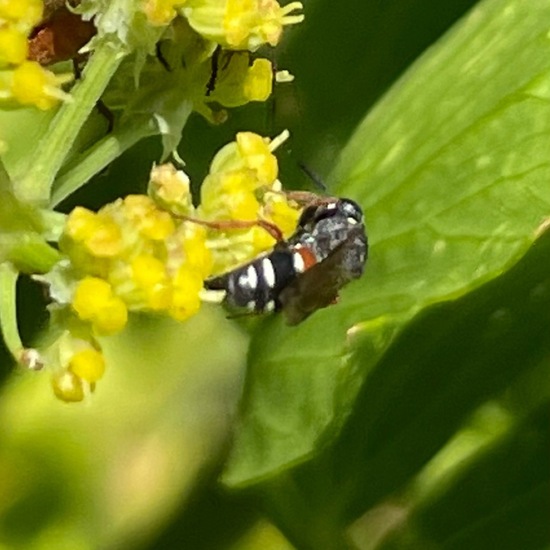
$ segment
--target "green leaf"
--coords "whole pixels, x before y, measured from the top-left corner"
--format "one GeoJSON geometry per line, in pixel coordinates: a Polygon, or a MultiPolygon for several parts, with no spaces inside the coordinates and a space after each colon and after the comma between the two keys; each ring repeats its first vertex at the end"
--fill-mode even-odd
{"type": "Polygon", "coordinates": [[[0,262],[9,261],[20,271],[28,273],[44,273],[50,270],[60,258],[59,252],[48,244],[43,237],[36,233],[32,232],[13,232],[9,234],[0,234],[0,262]]]}
{"type": "Polygon", "coordinates": [[[403,527],[380,546],[383,550],[438,547],[447,550],[465,548],[479,550],[491,547],[515,549],[536,549],[544,547],[550,539],[550,527],[547,517],[550,506],[550,470],[548,466],[548,452],[550,407],[547,402],[522,422],[504,439],[484,453],[456,478],[444,494],[416,508],[403,527]]]}
{"type": "Polygon", "coordinates": [[[9,179],[2,165],[2,172],[0,176],[0,190],[2,198],[0,202],[0,262],[9,261],[21,271],[42,273],[48,271],[59,258],[59,253],[46,242],[45,235],[50,236],[54,223],[59,223],[56,215],[44,215],[39,209],[21,202],[14,196],[9,179]]]}
{"type": "MultiPolygon", "coordinates": [[[[527,375],[540,370],[540,381],[548,380],[548,357],[550,350],[550,232],[546,232],[517,265],[494,280],[458,299],[434,305],[419,313],[394,340],[382,358],[370,372],[355,402],[354,410],[333,445],[308,463],[266,484],[266,491],[274,516],[286,535],[308,541],[305,547],[314,547],[320,529],[323,533],[326,548],[339,548],[336,543],[351,521],[365,514],[363,530],[369,531],[368,517],[371,511],[389,509],[387,531],[419,503],[419,515],[426,508],[427,539],[450,539],[468,525],[516,507],[516,499],[527,498],[547,478],[532,480],[528,465],[523,473],[510,471],[507,479],[516,490],[507,494],[502,481],[484,484],[485,492],[492,490],[496,496],[488,497],[477,514],[455,506],[454,487],[464,487],[460,484],[444,483],[440,480],[457,466],[452,455],[439,468],[441,473],[427,499],[418,490],[410,496],[410,483],[428,462],[435,456],[482,405],[493,402],[504,408],[503,392],[509,393],[527,375]],[[437,516],[438,503],[445,505],[448,517],[437,516]],[[307,522],[303,521],[302,510],[307,510],[307,522]]],[[[506,448],[513,448],[514,457],[538,463],[537,455],[548,444],[541,433],[530,447],[514,434],[516,427],[511,419],[525,415],[525,406],[513,416],[508,410],[506,422],[497,421],[500,440],[511,438],[506,448]]],[[[457,478],[475,474],[477,453],[488,435],[460,459],[464,462],[471,461],[467,473],[457,478]]],[[[547,402],[550,395],[547,388],[539,383],[538,393],[528,405],[531,409],[547,402]]],[[[355,359],[360,363],[370,361],[372,350],[367,340],[356,349],[355,359]]],[[[373,531],[380,527],[381,517],[372,514],[373,531]]],[[[492,417],[486,429],[494,432],[497,423],[492,417]]],[[[410,548],[432,548],[429,543],[419,544],[410,548]]],[[[474,501],[479,499],[472,488],[469,498],[474,501]]],[[[412,524],[407,538],[415,534],[412,524]]],[[[534,521],[541,530],[540,518],[534,521]]]]}
{"type": "MultiPolygon", "coordinates": [[[[409,70],[362,124],[344,152],[333,180],[340,182],[340,195],[358,198],[365,208],[372,247],[366,277],[343,291],[341,305],[319,312],[296,329],[284,327],[280,319],[269,320],[258,329],[249,357],[250,372],[240,425],[223,481],[236,486],[267,477],[314,454],[352,408],[356,389],[383,352],[383,346],[371,345],[373,352],[361,366],[348,361],[347,330],[356,323],[368,321],[370,328],[379,324],[381,333],[393,332],[418,310],[434,302],[462,294],[499,274],[528,248],[550,208],[550,161],[550,40],[547,35],[550,7],[547,1],[489,0],[482,3],[409,70]]],[[[382,340],[377,330],[368,331],[373,343],[382,340]]]]}
{"type": "MultiPolygon", "coordinates": [[[[357,399],[353,413],[331,452],[331,463],[336,483],[341,489],[342,506],[347,517],[356,517],[382,498],[398,489],[443,446],[476,408],[488,400],[497,398],[524,373],[536,368],[548,355],[550,347],[550,234],[546,232],[531,248],[522,260],[508,272],[459,299],[432,306],[417,316],[394,341],[365,383],[357,399]]],[[[365,348],[357,353],[367,359],[371,349],[365,348]]]]}
{"type": "Polygon", "coordinates": [[[535,230],[550,211],[550,186],[546,185],[550,170],[546,152],[550,146],[550,62],[550,41],[545,21],[550,14],[548,3],[541,0],[526,4],[516,0],[491,0],[480,4],[463,23],[409,71],[363,123],[344,152],[334,180],[342,182],[341,192],[359,198],[366,210],[373,249],[370,275],[363,283],[369,294],[366,305],[370,314],[419,305],[465,289],[498,273],[506,263],[533,240],[535,230]]]}

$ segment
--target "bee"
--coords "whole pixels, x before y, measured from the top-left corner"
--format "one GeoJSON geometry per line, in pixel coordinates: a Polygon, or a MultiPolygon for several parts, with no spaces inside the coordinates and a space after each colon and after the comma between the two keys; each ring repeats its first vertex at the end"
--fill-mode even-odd
{"type": "Polygon", "coordinates": [[[77,60],[82,57],[78,53],[81,48],[96,34],[97,30],[92,21],[86,21],[79,15],[71,11],[71,7],[75,7],[78,2],[67,2],[63,0],[45,0],[44,5],[43,19],[35,26],[28,40],[28,58],[45,66],[55,63],[72,59],[77,60]]]}
{"type": "Polygon", "coordinates": [[[232,307],[243,308],[252,313],[260,313],[281,310],[288,325],[297,325],[318,309],[326,307],[338,299],[339,290],[349,282],[360,277],[363,273],[368,254],[368,243],[362,210],[358,204],[349,199],[320,198],[304,207],[295,232],[288,240],[279,240],[273,250],[227,273],[208,279],[204,285],[209,290],[226,290],[225,302],[232,307]]]}
{"type": "MultiPolygon", "coordinates": [[[[73,12],[72,8],[77,7],[81,0],[45,0],[43,18],[33,29],[28,39],[28,59],[37,62],[43,66],[47,66],[72,59],[74,75],[77,80],[81,77],[82,67],[89,55],[79,53],[82,48],[98,33],[93,21],[84,20],[79,14],[73,12]]],[[[114,124],[114,115],[100,98],[96,103],[97,110],[106,120],[108,124],[108,134],[112,131],[114,124]]]]}

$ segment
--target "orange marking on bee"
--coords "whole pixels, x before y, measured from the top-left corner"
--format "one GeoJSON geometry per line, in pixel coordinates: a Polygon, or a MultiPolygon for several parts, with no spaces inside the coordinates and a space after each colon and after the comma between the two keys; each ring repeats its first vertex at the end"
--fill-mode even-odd
{"type": "Polygon", "coordinates": [[[294,253],[299,255],[302,259],[304,267],[303,266],[303,271],[306,271],[317,263],[317,260],[315,255],[311,249],[303,246],[295,247],[294,253]]]}

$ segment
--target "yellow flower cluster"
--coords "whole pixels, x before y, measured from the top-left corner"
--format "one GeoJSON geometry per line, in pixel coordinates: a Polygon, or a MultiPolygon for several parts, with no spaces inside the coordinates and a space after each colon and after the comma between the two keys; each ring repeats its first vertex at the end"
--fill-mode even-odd
{"type": "Polygon", "coordinates": [[[66,75],[58,76],[42,67],[36,61],[27,61],[28,51],[27,38],[33,27],[40,22],[43,10],[42,0],[0,0],[0,100],[15,102],[24,105],[32,105],[44,110],[54,107],[59,101],[68,99],[70,96],[61,90],[60,86],[73,78],[66,75]]]}
{"type": "Polygon", "coordinates": [[[283,27],[301,22],[304,15],[292,13],[304,8],[302,3],[295,0],[282,8],[276,0],[144,0],[143,9],[152,25],[167,25],[180,13],[185,16],[194,30],[203,37],[227,49],[255,51],[264,44],[274,46],[279,42],[283,27]]]}
{"type": "Polygon", "coordinates": [[[296,15],[291,13],[303,8],[301,2],[292,2],[282,8],[276,0],[187,0],[184,4],[182,11],[192,27],[202,36],[228,49],[255,51],[264,44],[275,46],[279,41],[284,26],[298,23],[303,20],[303,15],[296,15]]]}
{"type": "Polygon", "coordinates": [[[65,401],[80,401],[94,388],[94,384],[103,374],[105,363],[97,337],[115,334],[126,326],[129,311],[148,311],[163,312],[178,320],[184,320],[196,313],[200,306],[200,295],[205,277],[209,275],[212,263],[211,255],[206,245],[206,229],[199,224],[179,219],[155,204],[151,198],[141,195],[131,195],[105,206],[96,213],[78,206],[69,214],[59,245],[70,264],[62,266],[68,291],[71,312],[63,325],[68,327],[62,338],[51,347],[56,351],[53,385],[56,396],[65,401]]]}
{"type": "Polygon", "coordinates": [[[86,275],[76,285],[72,306],[80,318],[90,322],[98,335],[106,335],[116,333],[126,325],[128,309],[135,311],[141,310],[164,311],[178,320],[183,320],[196,313],[200,304],[199,293],[211,267],[210,255],[206,246],[206,229],[192,222],[177,219],[168,212],[160,209],[148,196],[132,195],[107,205],[96,213],[81,207],[75,208],[68,217],[60,246],[78,272],[86,275]]]}
{"type": "Polygon", "coordinates": [[[275,236],[266,231],[265,227],[254,222],[262,220],[271,224],[285,237],[290,235],[295,229],[300,214],[296,205],[289,202],[284,194],[278,177],[278,164],[273,152],[288,136],[287,131],[271,141],[251,132],[237,133],[236,140],[223,147],[215,156],[211,164],[210,172],[204,180],[201,189],[201,202],[197,212],[201,219],[212,221],[228,221],[235,220],[251,222],[248,227],[241,229],[236,227],[225,229],[210,230],[208,244],[212,249],[214,257],[214,272],[219,273],[225,271],[254,257],[275,245],[275,236]]]}
{"type": "Polygon", "coordinates": [[[53,373],[52,383],[54,394],[60,399],[67,402],[75,402],[82,401],[87,394],[94,390],[96,382],[103,376],[105,369],[105,360],[98,342],[89,334],[82,330],[80,334],[75,334],[67,330],[49,351],[50,356],[54,351],[57,355],[55,363],[60,366],[53,373]]]}
{"type": "Polygon", "coordinates": [[[295,230],[300,209],[286,199],[278,179],[278,166],[273,151],[288,136],[286,132],[272,141],[252,133],[239,133],[235,141],[222,148],[215,156],[202,186],[200,207],[195,208],[192,203],[188,176],[169,164],[153,167],[149,184],[149,196],[131,195],[106,205],[96,213],[78,206],[68,215],[59,247],[65,258],[58,268],[60,274],[43,280],[50,282],[52,296],[57,297],[58,309],[66,316],[59,324],[68,328],[52,349],[56,349],[54,384],[55,395],[66,401],[79,401],[92,389],[103,373],[105,364],[97,338],[119,332],[126,325],[129,311],[154,311],[182,321],[198,312],[202,297],[209,298],[203,288],[205,279],[215,273],[229,270],[273,246],[275,233],[287,236],[295,230]]]}
{"type": "MultiPolygon", "coordinates": [[[[224,107],[237,107],[252,101],[264,101],[271,95],[274,72],[272,64],[268,59],[258,58],[251,61],[250,54],[265,44],[274,46],[279,42],[284,26],[298,23],[303,20],[303,15],[293,13],[303,8],[301,2],[294,2],[282,7],[274,0],[144,0],[142,9],[153,26],[170,24],[178,14],[182,17],[175,21],[170,36],[173,50],[174,66],[179,68],[183,57],[185,67],[178,69],[187,74],[186,82],[188,93],[192,98],[195,110],[214,123],[223,122],[226,117],[225,111],[216,111],[211,108],[214,103],[224,107]]],[[[284,71],[275,75],[277,81],[288,81],[293,79],[284,71]]],[[[164,48],[169,57],[169,48],[164,48]]]]}

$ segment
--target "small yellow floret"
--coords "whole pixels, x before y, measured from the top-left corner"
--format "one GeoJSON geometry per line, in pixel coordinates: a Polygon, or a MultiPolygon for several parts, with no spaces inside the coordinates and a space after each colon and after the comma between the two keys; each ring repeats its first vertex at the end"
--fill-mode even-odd
{"type": "Polygon", "coordinates": [[[12,90],[13,97],[20,103],[24,105],[33,105],[43,110],[49,109],[56,105],[60,100],[69,100],[71,96],[60,90],[59,85],[67,81],[67,77],[57,76],[53,73],[42,67],[36,62],[32,61],[26,61],[21,64],[13,71],[12,90]]]}
{"type": "Polygon", "coordinates": [[[102,308],[113,296],[111,285],[102,279],[95,277],[86,277],[78,283],[75,291],[72,306],[82,320],[90,320],[96,316],[98,309],[102,308]]]}
{"type": "Polygon", "coordinates": [[[106,302],[102,308],[98,309],[96,316],[92,320],[93,326],[97,333],[105,336],[114,334],[121,331],[126,326],[128,319],[128,310],[126,305],[123,300],[115,296],[106,302]]]}
{"type": "Polygon", "coordinates": [[[195,314],[200,309],[200,300],[199,293],[203,287],[203,281],[199,274],[195,271],[183,266],[178,271],[173,282],[174,286],[172,298],[172,303],[169,312],[172,317],[180,321],[184,320],[195,314]]]}
{"type": "Polygon", "coordinates": [[[228,0],[226,3],[226,11],[223,24],[223,27],[226,33],[228,43],[235,47],[240,47],[244,46],[257,20],[258,15],[257,12],[256,0],[228,0]]]}
{"type": "Polygon", "coordinates": [[[271,185],[276,178],[278,173],[278,165],[276,157],[273,155],[269,147],[269,140],[265,140],[260,136],[251,132],[239,132],[236,137],[239,152],[245,162],[246,166],[256,171],[260,185],[271,185]]]}
{"type": "Polygon", "coordinates": [[[105,360],[102,353],[92,348],[91,348],[78,351],[71,359],[69,363],[69,370],[80,378],[85,380],[90,383],[96,382],[98,380],[103,376],[105,369],[105,360]]]}
{"type": "Polygon", "coordinates": [[[120,254],[123,249],[123,241],[121,231],[118,225],[114,222],[108,219],[100,219],[100,223],[85,241],[85,245],[88,251],[94,256],[100,258],[111,258],[120,254]]]}
{"type": "Polygon", "coordinates": [[[279,169],[277,162],[277,158],[271,151],[269,144],[269,140],[264,139],[260,136],[251,132],[239,132],[237,135],[237,146],[245,164],[250,168],[256,171],[256,174],[259,181],[259,185],[270,185],[276,180],[279,169]]]}
{"type": "Polygon", "coordinates": [[[145,195],[128,195],[123,199],[122,206],[123,212],[125,217],[132,221],[138,221],[143,217],[148,214],[151,210],[155,208],[155,205],[151,198],[145,195]]]}
{"type": "Polygon", "coordinates": [[[120,331],[126,325],[128,312],[126,306],[122,300],[113,294],[111,285],[107,282],[97,277],[86,277],[79,282],[75,291],[72,306],[80,318],[91,322],[95,330],[101,335],[113,334],[120,331]]]}
{"type": "Polygon", "coordinates": [[[0,64],[21,64],[26,59],[28,50],[26,35],[20,32],[16,29],[12,27],[0,28],[0,64]]]}
{"type": "MultiPolygon", "coordinates": [[[[288,132],[286,131],[272,140],[251,132],[241,132],[237,134],[235,142],[231,142],[220,149],[213,158],[208,176],[218,177],[223,176],[219,181],[229,190],[237,188],[254,190],[262,186],[273,186],[278,174],[278,163],[273,151],[288,138],[288,132]],[[230,178],[241,178],[233,183],[230,178]]],[[[211,188],[216,186],[216,182],[211,182],[208,186],[205,181],[201,190],[201,199],[204,187],[209,187],[208,191],[214,192],[211,188]]]]}
{"type": "Polygon", "coordinates": [[[300,210],[290,205],[283,195],[274,195],[273,199],[267,202],[266,209],[266,213],[271,221],[277,226],[286,237],[290,236],[296,229],[300,215],[300,210]]]}
{"type": "Polygon", "coordinates": [[[149,255],[140,255],[131,260],[132,275],[132,279],[139,288],[147,289],[164,282],[166,278],[165,265],[158,259],[149,255]]]}
{"type": "Polygon", "coordinates": [[[230,194],[241,192],[254,192],[258,186],[258,181],[255,174],[252,170],[245,168],[234,169],[222,172],[218,175],[219,179],[217,184],[219,188],[218,193],[227,194],[232,195],[230,194]]]}
{"type": "Polygon", "coordinates": [[[172,287],[167,283],[161,283],[153,287],[149,287],[146,292],[146,303],[149,308],[154,311],[163,311],[168,309],[172,301],[172,287]]]}
{"type": "Polygon", "coordinates": [[[260,46],[267,43],[274,46],[278,43],[284,26],[298,23],[303,20],[303,15],[292,15],[292,12],[303,9],[301,2],[293,2],[282,7],[274,0],[189,0],[183,8],[183,13],[187,18],[191,27],[205,38],[221,45],[228,49],[256,51],[260,46]]]}
{"type": "Polygon", "coordinates": [[[255,60],[247,72],[243,86],[243,92],[248,101],[266,101],[272,93],[273,69],[270,61],[266,59],[261,58],[255,60]]]}
{"type": "Polygon", "coordinates": [[[250,53],[246,51],[224,51],[220,54],[219,63],[219,70],[217,75],[215,88],[209,97],[210,101],[215,101],[225,107],[237,107],[253,101],[265,101],[270,95],[272,90],[273,72],[271,62],[266,59],[255,59],[251,65],[250,53]]]}
{"type": "Polygon", "coordinates": [[[70,213],[67,218],[65,226],[65,234],[73,240],[79,242],[83,241],[91,237],[100,225],[100,221],[95,213],[83,207],[77,206],[70,213]]]}
{"type": "Polygon", "coordinates": [[[8,20],[14,23],[19,23],[30,30],[34,26],[39,23],[42,17],[43,9],[43,4],[42,0],[0,0],[0,18],[3,19],[8,20]]]}
{"type": "Polygon", "coordinates": [[[237,170],[212,174],[206,177],[201,188],[201,205],[199,211],[210,219],[256,220],[259,209],[259,204],[254,193],[258,183],[252,170],[237,170]]]}
{"type": "Polygon", "coordinates": [[[226,33],[228,43],[232,46],[238,48],[245,47],[253,52],[263,44],[267,43],[274,47],[279,42],[283,26],[298,23],[303,20],[303,15],[289,15],[292,11],[304,9],[300,2],[293,2],[282,8],[276,0],[227,0],[227,6],[223,25],[226,33]]]}
{"type": "Polygon", "coordinates": [[[258,226],[252,229],[252,243],[253,249],[255,253],[260,253],[270,249],[274,246],[276,242],[272,235],[271,235],[263,228],[258,226]]]}
{"type": "Polygon", "coordinates": [[[241,191],[229,194],[226,203],[230,219],[248,221],[257,220],[260,208],[260,204],[253,193],[248,191],[241,191]]]}
{"type": "MultiPolygon", "coordinates": [[[[253,190],[249,187],[256,186],[257,182],[251,175],[243,178],[241,176],[244,172],[232,172],[220,175],[217,179],[219,183],[209,192],[206,188],[201,205],[202,211],[210,218],[214,218],[224,220],[235,220],[248,221],[257,219],[260,206],[253,190]]],[[[207,182],[205,179],[205,187],[207,182]]]]}
{"type": "Polygon", "coordinates": [[[192,197],[190,190],[190,181],[188,176],[181,170],[177,170],[171,163],[168,163],[152,167],[148,189],[148,193],[158,205],[178,214],[190,215],[193,211],[192,197]]]}
{"type": "Polygon", "coordinates": [[[66,370],[59,373],[53,377],[52,382],[54,393],[61,400],[68,402],[76,402],[84,400],[84,391],[82,379],[77,376],[73,373],[67,370],[66,370]]]}
{"type": "Polygon", "coordinates": [[[157,26],[167,25],[176,17],[177,13],[175,8],[185,5],[185,0],[145,0],[143,7],[143,10],[146,15],[148,20],[152,25],[157,26]]]}
{"type": "Polygon", "coordinates": [[[143,236],[153,240],[160,241],[164,240],[175,231],[175,225],[173,220],[168,212],[158,210],[154,210],[142,219],[139,228],[143,236]]]}
{"type": "Polygon", "coordinates": [[[205,179],[201,188],[201,204],[199,210],[209,219],[257,220],[260,213],[260,205],[255,194],[258,189],[263,187],[270,188],[275,184],[278,173],[278,165],[277,160],[272,151],[286,138],[286,134],[271,141],[251,132],[242,132],[237,134],[236,141],[226,145],[217,153],[212,161],[209,175],[205,179]]]}
{"type": "Polygon", "coordinates": [[[206,245],[206,232],[205,228],[191,222],[186,222],[183,228],[183,244],[186,262],[191,268],[195,270],[204,278],[208,277],[212,273],[213,261],[212,254],[206,245]]]}
{"type": "Polygon", "coordinates": [[[133,224],[143,237],[154,240],[165,240],[175,229],[175,225],[173,220],[168,212],[160,210],[150,197],[143,195],[129,195],[124,200],[122,204],[122,211],[125,218],[133,224]]]}

